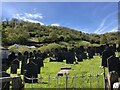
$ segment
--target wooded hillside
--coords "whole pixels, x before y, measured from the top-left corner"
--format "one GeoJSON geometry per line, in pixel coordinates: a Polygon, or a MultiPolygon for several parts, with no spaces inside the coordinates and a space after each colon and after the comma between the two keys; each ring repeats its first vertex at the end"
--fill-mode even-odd
{"type": "Polygon", "coordinates": [[[90,44],[95,44],[95,45],[107,43],[117,43],[118,35],[118,33],[116,32],[107,33],[103,34],[92,34],[84,33],[81,31],[79,31],[65,27],[59,26],[49,26],[41,25],[38,23],[25,22],[25,21],[18,20],[14,18],[10,21],[2,21],[1,25],[2,27],[2,41],[3,45],[7,45],[8,46],[14,44],[18,44],[27,45],[31,44],[34,45],[46,43],[58,43],[62,42],[72,44],[76,44],[76,42],[78,43],[82,41],[86,42],[90,44]]]}

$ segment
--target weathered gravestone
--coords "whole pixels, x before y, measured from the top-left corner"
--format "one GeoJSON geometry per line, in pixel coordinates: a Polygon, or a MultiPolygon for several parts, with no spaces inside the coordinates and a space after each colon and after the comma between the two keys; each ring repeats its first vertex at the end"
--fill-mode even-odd
{"type": "Polygon", "coordinates": [[[28,58],[28,53],[29,52],[25,51],[23,57],[21,67],[21,74],[23,74],[24,68],[25,68],[28,61],[27,62],[28,58]]]}
{"type": "Polygon", "coordinates": [[[64,59],[65,61],[66,57],[67,48],[62,48],[61,52],[62,56],[61,57],[63,61],[64,59]]]}
{"type": "Polygon", "coordinates": [[[25,69],[26,71],[24,81],[25,79],[25,83],[33,83],[31,82],[35,83],[38,82],[38,78],[37,80],[38,76],[38,68],[36,63],[35,65],[35,63],[31,61],[31,62],[28,63],[25,69]],[[32,80],[31,80],[32,78],[36,78],[32,80]],[[30,77],[31,79],[29,79],[30,77]]]}
{"type": "Polygon", "coordinates": [[[104,51],[107,47],[105,45],[101,45],[99,48],[99,54],[102,55],[104,51]]]}
{"type": "Polygon", "coordinates": [[[37,64],[38,72],[38,74],[40,74],[40,70],[43,65],[43,61],[42,58],[39,57],[35,59],[35,63],[37,64]]]}
{"type": "Polygon", "coordinates": [[[93,52],[91,48],[92,47],[88,47],[87,51],[88,55],[89,60],[90,59],[93,58],[93,52]]]}
{"type": "Polygon", "coordinates": [[[58,62],[63,62],[62,55],[61,51],[57,49],[55,49],[55,56],[58,62]]]}
{"type": "Polygon", "coordinates": [[[75,60],[75,54],[73,49],[72,49],[68,51],[66,55],[66,63],[69,64],[73,64],[75,60]]]}
{"type": "Polygon", "coordinates": [[[37,53],[35,49],[33,52],[33,55],[35,58],[37,53]]]}
{"type": "Polygon", "coordinates": [[[111,47],[108,47],[103,51],[102,56],[102,65],[100,66],[107,67],[107,59],[111,56],[115,54],[111,47]]]}
{"type": "Polygon", "coordinates": [[[30,52],[29,54],[29,58],[34,58],[35,54],[34,56],[34,53],[30,52]]]}
{"type": "Polygon", "coordinates": [[[108,64],[108,68],[109,72],[114,71],[116,71],[118,74],[120,78],[120,64],[119,57],[116,57],[115,54],[111,56],[110,56],[107,61],[108,61],[107,64],[108,64]]]}
{"type": "Polygon", "coordinates": [[[19,61],[22,61],[23,60],[23,56],[21,52],[20,53],[19,51],[17,56],[19,57],[17,57],[19,61]]]}
{"type": "Polygon", "coordinates": [[[78,61],[79,62],[83,61],[83,58],[81,56],[81,51],[79,47],[76,51],[77,62],[78,61]]]}
{"type": "Polygon", "coordinates": [[[81,55],[83,59],[87,59],[87,53],[83,52],[85,53],[81,53],[83,54],[81,55]]]}
{"type": "Polygon", "coordinates": [[[46,56],[42,55],[44,54],[40,52],[42,51],[38,50],[38,52],[36,54],[36,58],[35,58],[38,63],[39,63],[38,66],[40,67],[44,67],[44,65],[43,61],[46,56]]]}
{"type": "Polygon", "coordinates": [[[117,50],[116,45],[116,44],[113,44],[113,51],[116,52],[116,48],[117,50]]]}
{"type": "Polygon", "coordinates": [[[118,82],[118,73],[115,71],[110,71],[107,77],[108,77],[108,90],[113,90],[113,84],[116,82],[118,82]]]}
{"type": "Polygon", "coordinates": [[[21,77],[14,77],[12,80],[12,90],[24,90],[24,83],[23,85],[21,77]]]}
{"type": "Polygon", "coordinates": [[[11,64],[11,73],[13,74],[17,74],[17,68],[19,68],[19,60],[17,58],[13,60],[11,64]]]}
{"type": "Polygon", "coordinates": [[[57,62],[57,57],[56,59],[53,55],[53,57],[50,57],[50,62],[57,62]]]}
{"type": "MultiPolygon", "coordinates": [[[[0,83],[2,83],[2,87],[0,87],[1,88],[3,89],[1,90],[10,90],[10,81],[6,81],[8,82],[1,82],[0,83]]],[[[10,77],[10,74],[9,74],[4,71],[0,72],[0,76],[1,74],[3,79],[5,77],[10,77]]]]}
{"type": "Polygon", "coordinates": [[[8,56],[8,59],[11,63],[16,57],[16,56],[14,52],[10,52],[12,53],[8,56]]]}

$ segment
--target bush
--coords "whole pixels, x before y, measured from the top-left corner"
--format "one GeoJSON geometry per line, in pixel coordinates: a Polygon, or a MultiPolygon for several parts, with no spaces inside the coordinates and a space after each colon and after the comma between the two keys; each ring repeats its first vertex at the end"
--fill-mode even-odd
{"type": "Polygon", "coordinates": [[[49,44],[45,46],[45,45],[39,48],[40,51],[41,49],[41,52],[52,52],[50,51],[57,48],[60,49],[61,47],[62,46],[56,43],[52,43],[50,44],[49,44]]]}
{"type": "Polygon", "coordinates": [[[16,48],[15,45],[13,45],[7,48],[11,51],[14,51],[16,53],[21,52],[22,53],[26,51],[30,51],[32,49],[30,49],[26,46],[21,45],[19,48],[16,48]]]}

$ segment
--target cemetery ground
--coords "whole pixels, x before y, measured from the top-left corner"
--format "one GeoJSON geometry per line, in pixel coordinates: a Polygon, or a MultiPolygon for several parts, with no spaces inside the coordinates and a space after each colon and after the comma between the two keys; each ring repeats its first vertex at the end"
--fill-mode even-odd
{"type": "MultiPolygon", "coordinates": [[[[91,81],[92,82],[91,85],[92,88],[96,88],[97,87],[102,88],[104,87],[104,83],[103,70],[104,69],[100,68],[101,62],[101,57],[97,56],[93,56],[95,57],[92,59],[86,59],[82,62],[78,62],[78,64],[66,64],[64,60],[64,62],[49,62],[49,59],[51,58],[46,58],[44,61],[44,67],[41,68],[41,74],[38,75],[38,78],[43,77],[42,81],[39,80],[38,83],[32,83],[34,84],[30,83],[32,84],[28,83],[25,83],[25,88],[33,88],[31,87],[38,88],[65,88],[65,74],[63,77],[53,78],[49,79],[48,77],[54,77],[52,76],[56,77],[58,72],[59,72],[61,67],[70,66],[71,66],[71,69],[69,70],[69,74],[68,76],[72,78],[68,78],[68,88],[73,88],[75,86],[76,88],[80,88],[84,87],[85,88],[89,88],[90,86],[89,82],[90,83],[89,77],[90,73],[92,76],[94,75],[94,77],[91,77],[92,78],[91,81]],[[80,75],[85,75],[84,79],[84,83],[83,84],[83,79],[81,78],[77,78],[73,80],[74,79],[70,76],[82,76],[80,75]],[[100,74],[100,75],[97,80],[97,76],[96,78],[95,75],[98,75],[96,74],[100,74]],[[58,78],[58,83],[57,81],[58,78]],[[57,86],[56,84],[57,82],[57,86]],[[48,82],[49,81],[51,82],[48,82]]],[[[11,76],[17,76],[17,74],[20,74],[20,69],[18,69],[18,73],[16,74],[11,74],[11,76]]],[[[6,71],[9,73],[10,73],[10,68],[6,71]]],[[[22,74],[22,78],[23,80],[23,76],[22,74]]],[[[107,73],[107,68],[106,71],[107,73]]]]}

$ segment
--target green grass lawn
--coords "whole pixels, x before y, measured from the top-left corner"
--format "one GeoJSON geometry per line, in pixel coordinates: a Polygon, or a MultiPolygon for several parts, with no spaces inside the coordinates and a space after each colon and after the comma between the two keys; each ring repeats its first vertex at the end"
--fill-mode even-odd
{"type": "MultiPolygon", "coordinates": [[[[25,88],[33,88],[31,87],[38,88],[65,88],[65,82],[66,78],[65,77],[64,79],[65,75],[63,77],[55,78],[50,78],[50,84],[48,81],[49,81],[48,77],[50,74],[50,77],[53,76],[57,76],[57,72],[60,71],[60,68],[66,66],[70,66],[73,68],[69,71],[69,75],[68,76],[72,78],[68,78],[68,87],[71,88],[75,88],[73,87],[79,88],[83,88],[81,87],[88,88],[90,87],[90,83],[89,83],[90,81],[88,75],[89,77],[89,73],[90,74],[95,77],[92,77],[91,78],[91,83],[92,81],[91,86],[93,88],[103,88],[103,73],[102,75],[103,72],[103,68],[102,70],[99,66],[101,65],[101,58],[98,56],[94,56],[94,58],[92,59],[87,59],[82,62],[80,62],[77,64],[66,64],[64,60],[64,62],[49,62],[49,58],[46,58],[44,61],[44,67],[41,68],[41,74],[38,75],[39,79],[42,75],[43,79],[44,80],[39,80],[39,83],[31,84],[26,83],[25,86],[25,88]],[[75,76],[76,74],[76,78],[78,76],[85,75],[84,79],[83,78],[79,78],[73,79],[72,75],[73,76],[75,76]],[[100,77],[99,75],[98,80],[95,76],[96,74],[102,74],[100,77]],[[57,80],[58,78],[58,82],[57,80]],[[83,82],[84,81],[84,84],[83,82]]],[[[9,73],[10,73],[10,68],[6,71],[9,73]]],[[[18,69],[18,74],[20,74],[20,69],[18,69]]],[[[16,76],[16,74],[11,74],[11,76],[16,76]]],[[[22,78],[23,80],[23,75],[22,78]]]]}

